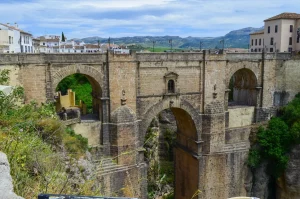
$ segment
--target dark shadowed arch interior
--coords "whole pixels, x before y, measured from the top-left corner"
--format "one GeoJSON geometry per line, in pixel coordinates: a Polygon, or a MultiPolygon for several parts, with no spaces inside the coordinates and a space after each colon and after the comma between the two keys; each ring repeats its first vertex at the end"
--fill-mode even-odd
{"type": "Polygon", "coordinates": [[[257,88],[257,79],[255,75],[251,70],[245,68],[239,70],[234,73],[230,80],[229,87],[230,91],[229,96],[229,105],[241,105],[254,106],[256,105],[257,97],[256,86],[257,88]]]}
{"type": "MultiPolygon", "coordinates": [[[[63,86],[64,88],[64,92],[63,90],[62,95],[66,94],[65,88],[70,89],[76,84],[77,91],[77,95],[76,92],[73,87],[73,91],[75,91],[75,96],[86,96],[82,98],[76,98],[83,101],[85,100],[90,102],[83,102],[86,104],[89,103],[90,107],[87,108],[92,109],[87,111],[87,113],[91,113],[95,116],[101,120],[101,99],[102,91],[100,86],[98,82],[92,77],[88,75],[79,73],[75,73],[66,77],[59,82],[58,83],[56,88],[55,88],[58,93],[63,86]],[[61,83],[63,83],[66,85],[61,86],[61,83]],[[80,95],[78,92],[81,92],[80,95]],[[76,81],[76,83],[73,82],[76,81]]],[[[78,105],[78,101],[77,104],[75,105],[78,105]]]]}
{"type": "MultiPolygon", "coordinates": [[[[175,176],[174,187],[175,189],[174,194],[174,198],[192,198],[195,193],[197,192],[199,179],[199,163],[195,156],[197,153],[197,146],[195,141],[197,140],[197,132],[195,124],[191,116],[184,110],[180,108],[170,108],[169,111],[173,114],[174,122],[163,119],[162,118],[163,122],[167,121],[176,124],[177,128],[175,144],[173,150],[174,156],[174,164],[175,176]]],[[[157,118],[161,117],[160,112],[157,118]]],[[[166,142],[166,140],[163,141],[166,142]]]]}

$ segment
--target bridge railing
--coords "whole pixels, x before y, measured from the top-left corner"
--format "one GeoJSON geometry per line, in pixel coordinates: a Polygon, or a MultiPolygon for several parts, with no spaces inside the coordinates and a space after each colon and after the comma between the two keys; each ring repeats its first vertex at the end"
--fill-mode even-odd
{"type": "Polygon", "coordinates": [[[134,198],[118,197],[112,197],[96,196],[81,196],[69,195],[53,194],[39,194],[38,197],[38,199],[136,199],[138,198],[134,198]]]}

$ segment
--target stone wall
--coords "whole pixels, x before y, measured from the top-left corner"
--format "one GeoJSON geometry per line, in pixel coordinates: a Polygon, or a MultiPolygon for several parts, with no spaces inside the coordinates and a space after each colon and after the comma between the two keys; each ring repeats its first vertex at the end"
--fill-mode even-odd
{"type": "Polygon", "coordinates": [[[99,146],[102,141],[101,139],[102,137],[100,133],[101,131],[101,121],[95,121],[91,122],[83,122],[70,125],[70,127],[77,133],[75,134],[79,134],[88,139],[88,145],[92,147],[96,147],[99,146]]]}
{"type": "MultiPolygon", "coordinates": [[[[11,76],[15,83],[24,86],[26,95],[26,103],[33,99],[39,102],[43,102],[47,99],[52,100],[55,87],[64,77],[76,73],[81,73],[90,78],[95,98],[100,106],[101,120],[101,141],[106,155],[118,156],[118,163],[124,165],[143,165],[143,158],[142,145],[146,131],[152,119],[162,110],[170,108],[174,111],[178,126],[178,131],[182,136],[178,141],[179,153],[189,155],[183,155],[181,160],[176,162],[176,168],[184,169],[183,173],[190,175],[186,169],[187,168],[197,173],[197,179],[192,176],[193,181],[202,192],[199,198],[223,198],[245,194],[243,178],[249,145],[247,138],[249,131],[245,126],[253,123],[267,120],[276,113],[276,106],[281,106],[290,100],[300,91],[299,72],[298,68],[300,60],[286,53],[275,54],[247,53],[240,53],[212,55],[205,53],[135,53],[128,55],[116,55],[108,52],[107,56],[103,54],[22,54],[0,55],[0,69],[9,68],[13,71],[11,76]],[[247,115],[241,116],[243,111],[228,109],[229,80],[236,71],[246,68],[254,73],[255,81],[256,102],[247,115]],[[167,83],[170,79],[175,81],[175,93],[169,93],[167,83]],[[189,116],[183,117],[181,113],[185,113],[189,116]],[[127,153],[127,157],[119,155],[127,153]],[[129,150],[134,153],[128,155],[129,150]],[[182,164],[186,162],[192,165],[182,164]]],[[[119,185],[116,181],[116,187],[110,186],[112,191],[118,189],[119,185]]],[[[192,185],[187,194],[189,197],[194,189],[192,185]]],[[[184,178],[178,178],[177,184],[182,184],[184,178]]],[[[145,193],[145,183],[139,187],[145,193]]],[[[119,176],[123,183],[125,176],[119,176]]],[[[176,198],[184,198],[177,194],[176,198]]]]}

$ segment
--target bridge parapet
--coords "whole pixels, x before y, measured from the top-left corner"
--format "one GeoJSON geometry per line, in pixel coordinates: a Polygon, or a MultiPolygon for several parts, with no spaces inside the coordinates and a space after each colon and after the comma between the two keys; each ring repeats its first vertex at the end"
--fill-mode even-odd
{"type": "Polygon", "coordinates": [[[24,63],[29,64],[35,64],[56,63],[92,63],[105,62],[106,60],[106,54],[101,53],[85,54],[74,54],[76,53],[64,54],[61,53],[57,54],[48,54],[44,53],[36,54],[31,54],[19,53],[17,54],[0,54],[0,64],[20,64],[24,63]]]}

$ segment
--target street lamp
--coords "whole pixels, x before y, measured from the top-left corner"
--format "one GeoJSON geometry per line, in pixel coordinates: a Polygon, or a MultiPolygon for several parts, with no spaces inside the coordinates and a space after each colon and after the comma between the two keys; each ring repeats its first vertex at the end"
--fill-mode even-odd
{"type": "Polygon", "coordinates": [[[154,48],[156,41],[152,41],[153,43],[153,51],[154,53],[154,48]]]}

